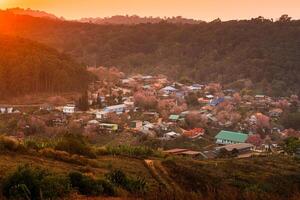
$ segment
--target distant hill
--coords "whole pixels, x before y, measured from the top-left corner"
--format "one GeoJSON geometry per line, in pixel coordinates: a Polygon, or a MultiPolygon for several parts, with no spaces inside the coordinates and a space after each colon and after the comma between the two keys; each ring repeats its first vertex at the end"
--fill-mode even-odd
{"type": "Polygon", "coordinates": [[[17,35],[41,42],[68,54],[88,65],[116,66],[127,72],[137,72],[155,74],[161,73],[177,80],[193,80],[199,82],[217,81],[239,88],[244,87],[236,80],[250,79],[255,87],[257,93],[264,93],[275,96],[288,95],[295,92],[300,93],[300,20],[291,21],[287,16],[276,22],[260,17],[250,20],[220,22],[219,20],[210,23],[190,24],[176,24],[164,22],[155,24],[119,25],[99,25],[95,24],[53,20],[8,14],[9,13],[0,13],[0,31],[7,34],[17,35]]]}
{"type": "Polygon", "coordinates": [[[18,8],[9,8],[11,9],[6,9],[5,11],[13,14],[20,15],[27,15],[29,16],[43,18],[54,19],[58,20],[59,19],[64,19],[62,18],[58,18],[58,17],[54,15],[43,11],[33,10],[29,8],[28,9],[18,8]]]}
{"type": "Polygon", "coordinates": [[[152,24],[164,22],[170,23],[189,24],[195,24],[204,23],[203,21],[199,20],[189,19],[181,17],[182,16],[164,18],[156,17],[140,17],[136,15],[131,16],[127,16],[117,15],[115,16],[103,18],[82,18],[79,22],[91,23],[98,24],[123,24],[127,25],[142,24],[150,23],[152,24]]]}
{"type": "Polygon", "coordinates": [[[86,70],[67,56],[58,52],[53,49],[37,43],[24,39],[15,37],[0,35],[0,98],[42,92],[50,92],[79,91],[83,90],[86,86],[89,79],[89,75],[86,70]]]}

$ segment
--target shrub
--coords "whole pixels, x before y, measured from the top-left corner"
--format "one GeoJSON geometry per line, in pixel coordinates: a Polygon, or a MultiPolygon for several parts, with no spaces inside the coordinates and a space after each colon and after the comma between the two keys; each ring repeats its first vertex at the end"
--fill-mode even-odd
{"type": "Polygon", "coordinates": [[[36,144],[38,143],[32,140],[27,140],[23,142],[25,143],[24,144],[27,149],[39,150],[40,148],[38,144],[36,144]]]}
{"type": "Polygon", "coordinates": [[[69,161],[70,159],[70,154],[64,151],[61,151],[55,150],[51,148],[46,148],[44,149],[43,149],[38,152],[42,153],[40,154],[46,157],[58,160],[65,161],[69,161]]]}
{"type": "Polygon", "coordinates": [[[40,169],[34,169],[29,166],[29,165],[26,165],[18,167],[16,171],[6,177],[3,184],[3,193],[5,197],[10,198],[18,198],[22,197],[26,199],[30,196],[30,199],[39,199],[40,180],[46,175],[46,172],[40,169]]]}
{"type": "Polygon", "coordinates": [[[43,197],[49,199],[54,199],[65,196],[70,192],[70,186],[68,178],[61,176],[57,176],[52,174],[45,170],[38,168],[33,168],[28,165],[22,165],[17,168],[13,173],[8,175],[4,180],[3,185],[3,195],[9,199],[26,199],[30,200],[43,199],[43,197]]]}
{"type": "Polygon", "coordinates": [[[146,190],[146,182],[144,178],[137,177],[139,178],[135,179],[129,179],[127,183],[126,189],[131,192],[136,193],[144,193],[146,190]]]}
{"type": "Polygon", "coordinates": [[[130,178],[127,177],[125,173],[121,170],[114,170],[107,174],[106,173],[106,178],[113,184],[126,190],[133,193],[144,193],[146,190],[146,184],[147,186],[145,179],[141,178],[134,179],[130,178]]]}
{"type": "Polygon", "coordinates": [[[96,157],[94,153],[82,135],[76,134],[67,134],[62,137],[62,138],[57,144],[55,148],[56,150],[60,150],[68,152],[71,154],[76,154],[86,156],[91,158],[95,158],[96,157]]]}
{"type": "Polygon", "coordinates": [[[5,150],[10,151],[17,151],[23,149],[21,144],[15,139],[5,136],[0,136],[0,150],[5,151],[5,150]]]}
{"type": "Polygon", "coordinates": [[[71,182],[72,187],[76,188],[80,194],[87,195],[97,196],[102,194],[104,191],[104,189],[101,184],[98,184],[95,180],[88,176],[86,176],[79,172],[72,172],[68,174],[71,182]]]}
{"type": "Polygon", "coordinates": [[[43,197],[43,198],[50,199],[55,199],[63,197],[70,193],[70,181],[67,177],[54,175],[49,175],[51,176],[46,176],[41,182],[41,189],[43,197]]]}
{"type": "Polygon", "coordinates": [[[117,155],[133,156],[140,157],[148,157],[154,155],[155,153],[153,150],[153,149],[147,147],[141,146],[134,147],[126,145],[123,145],[119,146],[108,146],[106,149],[108,154],[117,155]]]}
{"type": "Polygon", "coordinates": [[[103,194],[110,196],[114,196],[116,192],[115,191],[114,186],[109,182],[105,180],[97,180],[96,183],[97,181],[97,185],[101,185],[103,189],[103,194]]]}
{"type": "Polygon", "coordinates": [[[126,187],[127,183],[127,178],[125,174],[122,170],[114,170],[110,172],[111,173],[106,174],[106,178],[113,184],[117,186],[124,187],[126,187]]]}

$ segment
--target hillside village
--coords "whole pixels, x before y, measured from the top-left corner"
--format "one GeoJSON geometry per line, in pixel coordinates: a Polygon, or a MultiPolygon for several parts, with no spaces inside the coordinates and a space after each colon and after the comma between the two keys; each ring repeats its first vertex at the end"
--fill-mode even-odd
{"type": "Polygon", "coordinates": [[[180,83],[169,80],[163,75],[156,76],[148,75],[126,75],[114,68],[110,69],[101,68],[89,68],[99,79],[88,86],[88,90],[78,99],[59,105],[46,103],[42,105],[24,108],[16,106],[4,105],[0,106],[1,131],[20,139],[43,136],[52,137],[56,134],[68,130],[79,130],[88,138],[91,143],[102,145],[114,144],[140,145],[162,150],[167,154],[187,156],[197,159],[206,159],[220,157],[247,157],[254,155],[269,153],[284,153],[282,146],[283,141],[289,137],[300,137],[299,125],[297,119],[290,118],[291,114],[299,117],[300,103],[297,96],[275,98],[260,94],[250,94],[251,83],[245,83],[245,88],[241,91],[230,88],[226,88],[218,83],[208,83],[194,82],[180,83]]]}

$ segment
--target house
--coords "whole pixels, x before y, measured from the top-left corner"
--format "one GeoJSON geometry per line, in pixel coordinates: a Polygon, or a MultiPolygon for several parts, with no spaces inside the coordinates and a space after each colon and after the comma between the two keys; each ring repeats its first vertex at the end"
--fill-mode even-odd
{"type": "Polygon", "coordinates": [[[173,122],[177,122],[180,118],[180,116],[178,115],[170,115],[169,118],[169,120],[173,122]]]}
{"type": "Polygon", "coordinates": [[[101,124],[96,120],[91,120],[87,122],[89,123],[87,124],[92,125],[96,125],[101,124]]]}
{"type": "Polygon", "coordinates": [[[131,109],[135,108],[134,107],[134,101],[128,100],[126,100],[123,102],[126,107],[126,108],[131,109]]]}
{"type": "Polygon", "coordinates": [[[269,116],[272,117],[280,117],[280,116],[283,112],[283,110],[279,108],[276,108],[269,111],[269,116]]]}
{"type": "Polygon", "coordinates": [[[162,152],[169,154],[175,154],[175,155],[182,152],[187,151],[188,151],[188,149],[184,149],[177,148],[173,149],[172,149],[164,151],[162,152]]]}
{"type": "Polygon", "coordinates": [[[136,80],[133,80],[135,79],[129,78],[127,79],[122,79],[121,82],[123,85],[128,85],[136,80]]]}
{"type": "Polygon", "coordinates": [[[196,92],[202,90],[202,88],[205,86],[197,84],[193,84],[193,85],[187,87],[187,90],[194,92],[196,92]]]}
{"type": "Polygon", "coordinates": [[[98,111],[94,114],[96,114],[96,119],[105,119],[109,113],[110,112],[104,111],[98,111]]]}
{"type": "Polygon", "coordinates": [[[63,113],[68,114],[73,114],[75,111],[75,107],[77,107],[73,104],[67,104],[67,105],[63,107],[63,113]]]}
{"type": "Polygon", "coordinates": [[[143,124],[142,130],[149,131],[154,130],[155,126],[154,124],[147,121],[146,120],[143,124]]]}
{"type": "Polygon", "coordinates": [[[260,100],[262,100],[266,98],[266,96],[264,95],[255,95],[255,99],[260,100]]]}
{"type": "Polygon", "coordinates": [[[214,106],[216,106],[221,103],[225,101],[225,98],[216,98],[218,99],[214,99],[210,101],[209,105],[214,106]]]}
{"type": "Polygon", "coordinates": [[[227,122],[222,123],[224,122],[218,122],[219,126],[225,127],[229,127],[233,125],[233,122],[229,121],[225,121],[227,122]]]}
{"type": "Polygon", "coordinates": [[[40,110],[49,111],[50,111],[54,110],[54,106],[49,105],[45,104],[45,105],[40,106],[40,110]]]}
{"type": "Polygon", "coordinates": [[[181,112],[179,116],[182,118],[184,118],[192,111],[185,111],[181,112]]]}
{"type": "Polygon", "coordinates": [[[155,112],[143,112],[142,117],[147,118],[147,120],[157,120],[155,119],[159,118],[159,113],[155,112]]]}
{"type": "Polygon", "coordinates": [[[105,107],[103,110],[104,112],[111,113],[121,114],[125,112],[127,107],[125,104],[118,104],[120,105],[116,105],[105,107]]]}
{"type": "Polygon", "coordinates": [[[159,91],[165,93],[166,94],[170,94],[174,93],[178,91],[177,89],[171,86],[167,86],[163,88],[159,91]]]}
{"type": "Polygon", "coordinates": [[[11,107],[7,107],[9,108],[6,108],[7,113],[9,114],[13,113],[13,108],[11,107]]]}
{"type": "Polygon", "coordinates": [[[3,114],[7,113],[6,112],[6,108],[1,107],[0,109],[0,113],[3,114]]]}
{"type": "Polygon", "coordinates": [[[231,95],[235,93],[236,91],[233,89],[227,89],[223,90],[224,94],[229,95],[231,95]]]}
{"type": "Polygon", "coordinates": [[[0,114],[9,114],[13,113],[13,107],[1,107],[0,110],[0,114]]]}
{"type": "Polygon", "coordinates": [[[142,129],[143,125],[143,122],[140,120],[134,120],[136,121],[132,121],[130,124],[130,128],[135,129],[139,129],[137,130],[142,129]]]}
{"type": "Polygon", "coordinates": [[[203,134],[204,136],[205,130],[202,128],[194,128],[194,129],[187,131],[186,130],[183,134],[184,136],[189,138],[192,139],[198,138],[202,136],[203,134]]]}
{"type": "Polygon", "coordinates": [[[214,97],[215,96],[209,94],[205,96],[207,99],[213,99],[214,97]]]}
{"type": "Polygon", "coordinates": [[[99,126],[100,129],[111,131],[117,131],[118,129],[118,125],[116,124],[102,123],[100,123],[99,126]]]}
{"type": "Polygon", "coordinates": [[[229,144],[244,143],[248,139],[248,135],[243,133],[237,132],[227,131],[221,130],[215,137],[217,145],[218,144],[229,144]]]}
{"type": "Polygon", "coordinates": [[[172,132],[165,133],[164,138],[168,140],[170,139],[174,139],[181,136],[181,134],[177,133],[172,131],[172,132]]]}
{"type": "Polygon", "coordinates": [[[219,151],[222,149],[226,149],[227,151],[231,151],[235,149],[238,150],[239,154],[246,153],[248,153],[254,150],[254,145],[247,143],[238,143],[236,144],[231,144],[219,147],[214,148],[216,149],[214,150],[219,151]]]}
{"type": "Polygon", "coordinates": [[[210,102],[211,101],[205,98],[201,97],[199,99],[198,97],[198,102],[201,103],[205,103],[205,104],[210,102]]]}
{"type": "Polygon", "coordinates": [[[163,152],[167,154],[174,155],[179,155],[192,157],[196,157],[202,154],[200,153],[202,152],[189,150],[188,149],[184,149],[176,148],[177,149],[172,149],[164,151],[163,152]]]}
{"type": "Polygon", "coordinates": [[[257,117],[255,115],[251,115],[248,121],[250,125],[255,125],[257,122],[257,117]]]}

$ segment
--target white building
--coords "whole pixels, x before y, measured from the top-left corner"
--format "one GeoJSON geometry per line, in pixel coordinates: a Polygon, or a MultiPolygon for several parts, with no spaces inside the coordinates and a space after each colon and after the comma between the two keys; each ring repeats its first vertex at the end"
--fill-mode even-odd
{"type": "Polygon", "coordinates": [[[169,132],[164,135],[165,139],[170,140],[170,139],[174,139],[181,136],[182,135],[178,133],[171,131],[173,132],[169,132]]]}
{"type": "Polygon", "coordinates": [[[98,111],[94,114],[96,114],[96,119],[105,119],[107,115],[109,112],[105,111],[98,111]]]}
{"type": "Polygon", "coordinates": [[[2,114],[6,113],[6,108],[0,108],[0,113],[2,114]]]}
{"type": "Polygon", "coordinates": [[[167,87],[162,88],[160,91],[166,94],[169,94],[174,93],[178,90],[177,89],[171,86],[167,86],[167,87]]]}
{"type": "Polygon", "coordinates": [[[120,105],[109,106],[103,109],[103,111],[107,112],[108,113],[112,113],[121,114],[125,112],[127,107],[125,104],[118,104],[120,105]]]}
{"type": "Polygon", "coordinates": [[[68,114],[73,114],[75,111],[75,105],[73,104],[67,104],[67,105],[63,107],[63,113],[68,114]]]}

